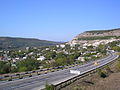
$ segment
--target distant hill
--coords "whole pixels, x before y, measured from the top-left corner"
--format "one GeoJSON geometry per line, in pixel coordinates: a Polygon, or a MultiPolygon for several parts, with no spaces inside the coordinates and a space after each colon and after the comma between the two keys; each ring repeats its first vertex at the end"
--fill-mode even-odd
{"type": "Polygon", "coordinates": [[[75,37],[77,38],[81,39],[79,38],[92,37],[101,37],[110,36],[108,37],[113,36],[119,37],[120,35],[120,28],[116,29],[106,30],[99,30],[87,31],[82,33],[75,37]]]}
{"type": "Polygon", "coordinates": [[[116,28],[118,29],[104,30],[93,30],[84,32],[80,34],[75,37],[70,41],[67,43],[72,44],[81,44],[88,43],[92,43],[97,42],[94,40],[106,40],[110,39],[108,40],[113,39],[120,39],[120,28],[116,28]]]}
{"type": "Polygon", "coordinates": [[[44,40],[35,39],[31,38],[20,38],[6,37],[0,37],[0,50],[9,49],[15,49],[29,47],[36,47],[47,46],[59,44],[61,42],[56,42],[44,40]]]}

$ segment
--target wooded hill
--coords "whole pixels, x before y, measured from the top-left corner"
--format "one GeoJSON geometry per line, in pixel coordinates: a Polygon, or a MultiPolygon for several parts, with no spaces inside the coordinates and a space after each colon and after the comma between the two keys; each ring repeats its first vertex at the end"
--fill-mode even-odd
{"type": "Polygon", "coordinates": [[[47,46],[59,44],[59,42],[48,41],[46,40],[42,40],[30,38],[20,38],[6,37],[0,37],[0,50],[9,49],[15,49],[29,47],[36,47],[47,46]]]}

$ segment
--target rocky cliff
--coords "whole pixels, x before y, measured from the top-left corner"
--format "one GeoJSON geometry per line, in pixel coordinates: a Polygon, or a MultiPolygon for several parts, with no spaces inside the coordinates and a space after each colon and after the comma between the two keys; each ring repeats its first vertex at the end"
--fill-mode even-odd
{"type": "Polygon", "coordinates": [[[68,43],[72,45],[79,44],[83,44],[87,43],[88,44],[92,44],[99,41],[102,41],[105,40],[103,41],[108,40],[112,40],[112,39],[116,40],[120,39],[120,28],[116,29],[106,30],[101,30],[87,31],[80,34],[75,37],[70,41],[68,43]]]}

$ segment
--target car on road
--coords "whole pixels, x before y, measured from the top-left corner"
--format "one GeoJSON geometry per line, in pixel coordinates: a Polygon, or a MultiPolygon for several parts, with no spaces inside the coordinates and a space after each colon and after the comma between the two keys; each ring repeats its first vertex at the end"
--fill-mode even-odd
{"type": "Polygon", "coordinates": [[[82,73],[78,70],[70,70],[71,75],[72,74],[75,74],[80,75],[82,73]]]}
{"type": "Polygon", "coordinates": [[[95,61],[94,64],[95,65],[97,66],[98,64],[99,63],[95,61]]]}

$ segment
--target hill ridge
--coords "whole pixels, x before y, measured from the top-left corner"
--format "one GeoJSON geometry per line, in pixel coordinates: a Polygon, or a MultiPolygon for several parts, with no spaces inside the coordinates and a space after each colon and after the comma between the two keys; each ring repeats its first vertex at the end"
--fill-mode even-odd
{"type": "Polygon", "coordinates": [[[116,28],[118,29],[103,30],[100,30],[88,31],[81,33],[76,36],[70,41],[67,43],[71,45],[81,44],[82,45],[86,43],[87,44],[91,44],[96,43],[100,41],[102,42],[100,43],[105,42],[111,42],[111,39],[115,39],[113,40],[115,41],[119,39],[120,41],[120,28],[116,28]]]}
{"type": "Polygon", "coordinates": [[[5,50],[10,49],[15,49],[29,47],[34,47],[49,46],[58,44],[61,42],[56,42],[52,41],[42,40],[34,38],[28,38],[14,37],[0,37],[0,50],[2,50],[7,49],[5,50]]]}

